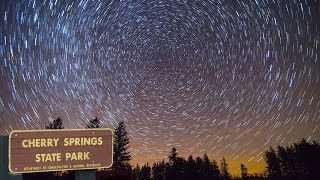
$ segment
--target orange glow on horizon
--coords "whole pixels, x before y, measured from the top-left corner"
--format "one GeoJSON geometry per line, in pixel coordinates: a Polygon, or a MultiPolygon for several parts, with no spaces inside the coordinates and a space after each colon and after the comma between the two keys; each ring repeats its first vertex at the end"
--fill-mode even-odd
{"type": "MultiPolygon", "coordinates": [[[[230,175],[234,177],[237,176],[241,176],[240,165],[242,163],[247,167],[249,175],[250,174],[263,174],[265,170],[266,165],[264,159],[259,159],[262,157],[256,157],[252,159],[248,162],[248,158],[244,156],[245,157],[240,157],[234,160],[232,160],[227,157],[225,157],[227,161],[230,175]]],[[[134,168],[138,163],[140,167],[141,168],[144,164],[148,163],[152,168],[153,163],[157,162],[161,162],[164,159],[165,162],[168,162],[168,157],[154,156],[153,157],[149,156],[133,156],[131,163],[132,168],[134,168]]],[[[220,159],[211,157],[208,158],[211,160],[215,159],[217,162],[220,169],[220,161],[222,157],[220,159]]],[[[181,156],[186,159],[189,157],[187,156],[181,156]]],[[[193,156],[194,158],[198,156],[193,156]]]]}

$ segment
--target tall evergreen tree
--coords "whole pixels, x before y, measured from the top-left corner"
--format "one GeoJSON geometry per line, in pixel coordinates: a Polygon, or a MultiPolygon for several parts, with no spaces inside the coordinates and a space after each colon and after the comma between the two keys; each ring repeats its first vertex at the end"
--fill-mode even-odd
{"type": "Polygon", "coordinates": [[[178,164],[181,164],[176,162],[179,162],[177,161],[178,159],[178,155],[177,151],[175,147],[173,147],[168,157],[169,159],[169,165],[166,170],[166,175],[168,179],[176,179],[181,170],[179,169],[178,164]]]}
{"type": "Polygon", "coordinates": [[[86,128],[101,128],[100,118],[99,120],[97,117],[94,119],[90,120],[89,124],[87,124],[86,128]]]}
{"type": "Polygon", "coordinates": [[[186,165],[186,173],[185,173],[188,178],[191,179],[195,179],[197,175],[196,170],[197,172],[196,164],[195,160],[194,160],[192,155],[190,155],[187,160],[186,165]]]}
{"type": "Polygon", "coordinates": [[[204,154],[203,159],[203,174],[206,179],[212,179],[213,177],[213,169],[211,165],[211,163],[208,156],[206,155],[208,154],[204,154]]]}
{"type": "Polygon", "coordinates": [[[197,177],[203,177],[203,162],[201,158],[202,157],[197,156],[195,159],[196,167],[196,173],[195,173],[197,177]]]}
{"type": "Polygon", "coordinates": [[[170,152],[170,154],[168,158],[169,158],[169,161],[171,164],[175,162],[177,158],[177,151],[175,147],[174,146],[170,152]]]}
{"type": "Polygon", "coordinates": [[[220,171],[219,173],[219,168],[215,160],[211,161],[213,162],[210,161],[208,156],[206,155],[208,154],[204,154],[202,161],[202,169],[201,167],[202,171],[203,179],[210,179],[210,180],[214,179],[218,179],[219,177],[220,171]]]}
{"type": "Polygon", "coordinates": [[[225,158],[223,156],[223,159],[221,161],[221,175],[223,179],[229,179],[230,174],[229,173],[228,169],[228,165],[225,158]]]}
{"type": "Polygon", "coordinates": [[[241,171],[241,177],[242,179],[246,179],[248,176],[247,168],[246,168],[244,164],[241,163],[240,167],[241,171]]]}
{"type": "Polygon", "coordinates": [[[132,176],[131,176],[133,180],[139,180],[139,178],[141,170],[139,165],[137,163],[136,165],[133,169],[132,172],[132,176]]]}
{"type": "Polygon", "coordinates": [[[60,117],[56,117],[58,118],[56,119],[51,122],[50,122],[48,126],[45,126],[46,129],[64,129],[63,124],[63,122],[61,118],[60,117]]]}
{"type": "Polygon", "coordinates": [[[273,178],[277,178],[281,176],[282,173],[281,172],[280,160],[278,158],[275,150],[271,147],[270,146],[270,150],[265,152],[265,157],[267,168],[267,172],[269,177],[273,178]]]}
{"type": "Polygon", "coordinates": [[[152,171],[153,177],[154,180],[163,180],[165,179],[166,167],[164,160],[163,159],[161,163],[154,163],[152,167],[152,171]]]}
{"type": "Polygon", "coordinates": [[[186,160],[182,157],[177,157],[176,161],[174,162],[173,167],[174,168],[176,177],[179,177],[177,178],[184,176],[185,174],[185,168],[186,160]]]}
{"type": "Polygon", "coordinates": [[[211,163],[211,165],[213,169],[213,173],[214,179],[219,179],[220,176],[220,172],[217,161],[216,161],[213,159],[211,163]]]}
{"type": "Polygon", "coordinates": [[[320,177],[320,166],[318,165],[320,161],[320,148],[319,144],[315,141],[314,140],[312,144],[308,142],[304,139],[302,139],[299,143],[295,143],[294,145],[294,149],[296,160],[297,158],[297,163],[296,172],[298,172],[299,176],[304,176],[308,175],[312,177],[312,176],[316,176],[320,177]]]}
{"type": "Polygon", "coordinates": [[[125,128],[125,124],[122,120],[117,127],[114,132],[114,146],[113,153],[114,151],[113,158],[113,164],[112,169],[115,174],[119,174],[127,176],[131,174],[131,168],[130,164],[131,156],[129,150],[129,140],[127,132],[125,128]]]}
{"type": "Polygon", "coordinates": [[[291,168],[290,169],[290,164],[288,154],[285,148],[281,146],[278,146],[277,149],[277,156],[279,160],[281,169],[281,175],[284,176],[288,176],[292,175],[291,168]]]}
{"type": "Polygon", "coordinates": [[[151,176],[150,178],[151,174],[151,167],[147,164],[149,163],[145,164],[146,165],[142,166],[140,174],[140,180],[150,180],[151,176]]]}

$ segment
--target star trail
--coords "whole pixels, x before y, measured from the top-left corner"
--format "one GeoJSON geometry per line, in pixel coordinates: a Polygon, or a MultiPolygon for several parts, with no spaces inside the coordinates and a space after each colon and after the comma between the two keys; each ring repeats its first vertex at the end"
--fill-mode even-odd
{"type": "Polygon", "coordinates": [[[225,156],[232,172],[239,171],[240,163],[246,164],[250,172],[262,172],[264,165],[263,153],[271,146],[282,145],[289,145],[302,139],[320,141],[320,22],[320,1],[314,0],[271,1],[261,0],[250,1],[192,0],[170,0],[166,1],[148,0],[95,0],[65,1],[53,0],[13,1],[5,0],[1,2],[0,17],[0,133],[4,135],[15,129],[41,129],[58,116],[62,117],[65,128],[84,128],[91,118],[97,117],[101,118],[103,127],[115,127],[121,120],[125,121],[129,135],[133,159],[131,164],[159,161],[166,159],[172,147],[176,147],[180,156],[208,154],[209,158],[219,160],[225,156]]]}

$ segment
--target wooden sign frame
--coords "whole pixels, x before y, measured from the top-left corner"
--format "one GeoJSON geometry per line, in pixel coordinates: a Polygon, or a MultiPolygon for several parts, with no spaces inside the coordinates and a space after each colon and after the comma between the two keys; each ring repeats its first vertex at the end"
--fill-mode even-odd
{"type": "Polygon", "coordinates": [[[16,173],[45,172],[52,171],[79,170],[91,169],[110,168],[113,162],[113,130],[109,128],[93,128],[91,129],[61,129],[39,130],[15,130],[11,132],[9,136],[8,157],[9,161],[8,166],[10,173],[16,173]],[[21,158],[25,158],[27,160],[22,160],[21,158]],[[34,162],[30,162],[32,158],[34,162]]]}

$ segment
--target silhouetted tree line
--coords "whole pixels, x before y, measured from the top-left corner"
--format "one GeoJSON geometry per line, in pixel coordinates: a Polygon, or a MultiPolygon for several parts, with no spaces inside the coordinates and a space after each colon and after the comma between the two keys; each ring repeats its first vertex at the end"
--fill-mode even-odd
{"type": "Polygon", "coordinates": [[[154,163],[151,168],[148,163],[141,167],[138,164],[133,168],[132,179],[139,180],[147,180],[152,179],[156,180],[185,179],[229,179],[228,166],[225,160],[223,166],[225,171],[223,175],[218,167],[216,160],[210,161],[206,154],[202,157],[196,157],[195,160],[191,154],[187,159],[182,158],[184,157],[179,157],[176,148],[172,148],[169,157],[169,162],[163,161],[154,163]]]}
{"type": "MultiPolygon", "coordinates": [[[[176,148],[172,148],[168,157],[168,163],[163,160],[160,162],[156,162],[151,166],[147,163],[141,167],[137,164],[133,169],[130,164],[131,156],[129,150],[129,138],[123,121],[122,120],[114,130],[113,159],[113,163],[112,168],[96,170],[96,174],[97,180],[109,180],[113,179],[134,180],[152,180],[194,179],[213,180],[217,179],[221,180],[234,179],[320,179],[320,146],[315,140],[312,144],[304,140],[289,147],[284,147],[278,146],[276,151],[271,147],[264,155],[267,165],[265,175],[254,175],[248,174],[248,168],[243,164],[240,165],[241,177],[231,177],[228,168],[228,163],[224,157],[221,159],[219,168],[217,161],[210,160],[206,153],[201,157],[193,157],[191,154],[187,159],[178,156],[176,148]]],[[[28,173],[23,175],[24,180],[32,179],[61,180],[74,179],[74,171],[65,171],[61,172],[28,173]]],[[[59,117],[44,127],[47,129],[64,129],[61,118],[59,117]]],[[[85,128],[101,128],[100,119],[96,118],[89,121],[85,128]]]]}
{"type": "Polygon", "coordinates": [[[268,151],[265,152],[265,158],[267,166],[267,170],[268,176],[274,179],[320,179],[320,145],[315,140],[311,144],[304,139],[298,143],[294,143],[294,145],[287,147],[278,146],[276,150],[271,147],[268,151]]]}
{"type": "Polygon", "coordinates": [[[248,174],[247,169],[243,163],[240,167],[241,173],[241,177],[231,177],[226,159],[225,160],[224,156],[220,162],[220,168],[218,165],[217,161],[214,160],[210,161],[208,156],[204,153],[203,157],[199,157],[199,156],[195,158],[191,155],[186,159],[179,157],[176,149],[173,147],[168,157],[169,161],[167,163],[163,160],[160,162],[156,162],[150,167],[148,163],[144,165],[140,168],[138,164],[133,168],[132,173],[131,179],[136,180],[173,180],[177,179],[192,180],[198,180],[196,179],[205,180],[213,180],[244,179],[248,180],[261,179],[267,179],[261,174],[248,174]]]}

